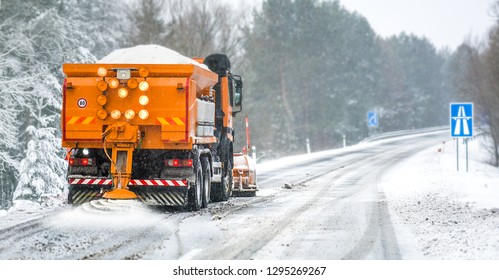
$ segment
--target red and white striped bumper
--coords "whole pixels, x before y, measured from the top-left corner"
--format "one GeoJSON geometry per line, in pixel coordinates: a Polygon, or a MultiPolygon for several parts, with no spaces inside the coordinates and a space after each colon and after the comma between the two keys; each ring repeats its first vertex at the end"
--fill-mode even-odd
{"type": "Polygon", "coordinates": [[[71,185],[110,185],[112,184],[112,179],[102,178],[89,179],[81,178],[70,178],[67,182],[71,185]]]}
{"type": "Polygon", "coordinates": [[[142,179],[132,179],[129,184],[129,185],[134,186],[157,186],[162,187],[160,186],[179,187],[187,187],[188,185],[188,181],[186,180],[174,180],[154,179],[148,180],[142,179]]]}
{"type": "MultiPolygon", "coordinates": [[[[188,187],[188,180],[177,180],[155,179],[132,179],[129,184],[129,186],[155,186],[184,187],[188,187]]],[[[112,185],[112,179],[102,179],[98,178],[94,179],[72,178],[68,181],[70,185],[112,185]]]]}

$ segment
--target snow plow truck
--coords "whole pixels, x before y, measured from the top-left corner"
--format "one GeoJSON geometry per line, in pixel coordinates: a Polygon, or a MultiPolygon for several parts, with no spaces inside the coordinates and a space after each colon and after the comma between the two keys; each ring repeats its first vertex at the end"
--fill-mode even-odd
{"type": "MultiPolygon", "coordinates": [[[[121,59],[104,59],[94,64],[63,64],[63,71],[66,76],[63,87],[62,130],[63,134],[62,145],[68,149],[68,181],[69,187],[68,200],[69,204],[80,204],[97,199],[138,199],[148,205],[180,206],[196,210],[207,207],[208,203],[227,200],[231,196],[233,176],[233,144],[234,140],[233,119],[242,109],[242,78],[232,73],[228,57],[223,54],[212,54],[203,59],[172,61],[164,61],[153,56],[153,60],[142,60],[126,59],[126,52],[121,59]]],[[[155,50],[138,48],[132,57],[155,50]]]]}

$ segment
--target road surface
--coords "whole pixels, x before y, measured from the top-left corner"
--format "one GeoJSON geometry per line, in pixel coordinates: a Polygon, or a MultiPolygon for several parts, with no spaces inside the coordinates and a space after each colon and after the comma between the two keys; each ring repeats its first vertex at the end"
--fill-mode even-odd
{"type": "Polygon", "coordinates": [[[48,210],[8,214],[0,224],[0,259],[238,259],[401,259],[401,254],[388,209],[389,202],[378,185],[380,178],[401,160],[424,149],[440,143],[447,136],[447,132],[434,132],[365,145],[361,147],[314,156],[298,162],[278,165],[258,171],[259,190],[257,197],[232,198],[227,202],[209,204],[208,208],[195,213],[175,209],[151,209],[135,201],[116,201],[100,200],[76,207],[67,206],[48,210]]]}

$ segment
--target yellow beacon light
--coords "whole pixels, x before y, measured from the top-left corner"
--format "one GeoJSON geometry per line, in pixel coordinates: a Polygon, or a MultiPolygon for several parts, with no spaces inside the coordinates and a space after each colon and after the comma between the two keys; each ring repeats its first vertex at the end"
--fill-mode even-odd
{"type": "Polygon", "coordinates": [[[110,88],[114,89],[118,88],[119,84],[119,80],[118,79],[113,77],[114,78],[109,79],[108,83],[110,88]]]}
{"type": "Polygon", "coordinates": [[[133,110],[129,109],[125,111],[125,115],[124,113],[126,119],[130,120],[134,118],[135,116],[135,112],[133,110]]]}
{"type": "Polygon", "coordinates": [[[141,95],[139,98],[139,104],[143,106],[146,106],[149,102],[149,97],[146,95],[141,95]]]}
{"type": "Polygon", "coordinates": [[[107,70],[105,67],[99,67],[97,71],[97,75],[100,77],[104,77],[106,76],[108,71],[107,70]]]}
{"type": "Polygon", "coordinates": [[[126,98],[128,95],[128,90],[125,88],[120,88],[118,91],[118,96],[121,98],[126,98]]]}
{"type": "Polygon", "coordinates": [[[98,105],[103,106],[107,103],[107,97],[104,95],[102,94],[98,96],[97,97],[96,101],[98,105]]]}
{"type": "Polygon", "coordinates": [[[121,116],[121,112],[119,110],[115,109],[113,110],[112,110],[110,115],[111,115],[112,118],[116,120],[120,118],[121,116]]]}
{"type": "Polygon", "coordinates": [[[140,85],[138,86],[140,90],[145,92],[146,91],[149,89],[149,83],[146,81],[142,81],[138,84],[140,85]]]}
{"type": "Polygon", "coordinates": [[[102,120],[106,119],[108,114],[104,109],[99,109],[97,112],[97,117],[102,120]]]}
{"type": "Polygon", "coordinates": [[[130,89],[134,89],[137,88],[138,84],[139,84],[137,80],[138,79],[132,78],[127,81],[127,85],[130,89]]]}
{"type": "Polygon", "coordinates": [[[147,110],[143,109],[139,111],[138,115],[140,119],[144,120],[148,118],[149,116],[149,112],[147,110]]]}
{"type": "Polygon", "coordinates": [[[106,81],[102,80],[98,81],[97,85],[97,89],[102,92],[106,91],[108,87],[108,85],[106,81]]]}

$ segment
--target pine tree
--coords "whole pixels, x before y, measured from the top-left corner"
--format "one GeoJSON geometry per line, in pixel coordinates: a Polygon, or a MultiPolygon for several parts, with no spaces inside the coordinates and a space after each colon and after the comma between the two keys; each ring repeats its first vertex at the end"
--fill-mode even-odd
{"type": "Polygon", "coordinates": [[[130,27],[127,38],[127,42],[125,42],[128,46],[152,44],[157,44],[161,45],[169,35],[169,29],[163,16],[165,8],[164,1],[162,0],[142,0],[137,3],[131,4],[128,15],[130,27]]]}
{"type": "Polygon", "coordinates": [[[60,140],[54,136],[55,132],[55,128],[36,128],[33,126],[28,126],[26,132],[29,136],[30,140],[28,141],[27,148],[25,152],[25,156],[21,162],[19,170],[20,175],[16,190],[14,194],[14,199],[18,199],[36,201],[40,201],[46,195],[59,195],[63,193],[66,183],[64,179],[65,172],[67,168],[64,158],[64,152],[60,148],[60,140]]]}
{"type": "Polygon", "coordinates": [[[61,85],[63,76],[60,70],[62,63],[71,61],[90,62],[95,60],[87,47],[92,47],[91,43],[94,38],[89,37],[84,27],[87,23],[82,20],[81,13],[76,10],[71,13],[64,14],[63,2],[55,1],[43,1],[32,3],[13,1],[5,4],[6,10],[0,10],[0,16],[6,19],[0,26],[1,31],[0,40],[1,47],[0,59],[2,82],[0,82],[2,119],[6,121],[2,128],[5,143],[1,144],[0,177],[2,184],[2,205],[7,208],[14,195],[18,198],[30,198],[38,202],[42,194],[58,194],[63,186],[65,167],[63,159],[65,153],[60,146],[60,129],[61,85]],[[18,188],[14,194],[14,187],[18,188]]]}

